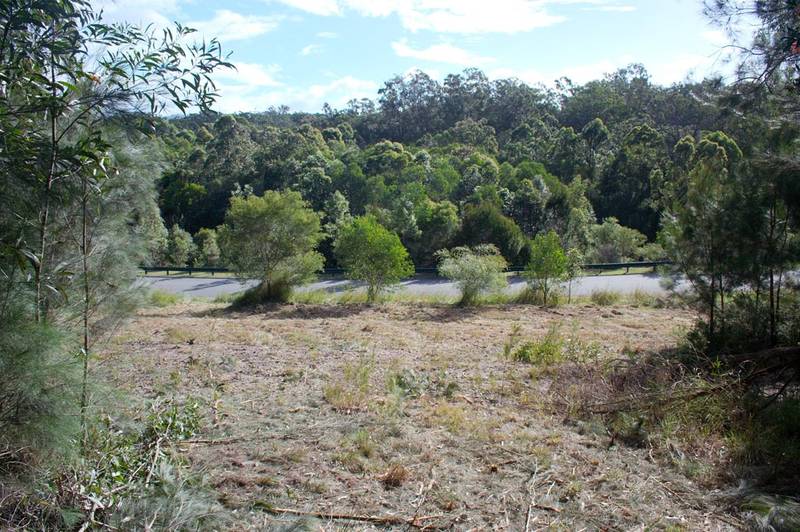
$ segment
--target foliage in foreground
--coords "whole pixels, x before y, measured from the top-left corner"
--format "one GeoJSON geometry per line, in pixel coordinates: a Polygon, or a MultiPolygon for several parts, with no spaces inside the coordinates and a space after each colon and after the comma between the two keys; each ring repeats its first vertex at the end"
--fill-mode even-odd
{"type": "Polygon", "coordinates": [[[193,436],[200,426],[199,405],[191,400],[180,406],[171,402],[155,401],[149,405],[148,412],[140,427],[131,428],[130,420],[123,423],[104,416],[91,424],[83,441],[81,456],[59,461],[60,467],[53,467],[37,473],[35,489],[23,483],[19,474],[10,477],[0,470],[3,486],[0,490],[0,525],[20,529],[44,527],[49,530],[74,530],[82,527],[136,530],[200,530],[223,525],[222,509],[211,497],[198,478],[188,475],[174,448],[176,444],[193,436]]]}

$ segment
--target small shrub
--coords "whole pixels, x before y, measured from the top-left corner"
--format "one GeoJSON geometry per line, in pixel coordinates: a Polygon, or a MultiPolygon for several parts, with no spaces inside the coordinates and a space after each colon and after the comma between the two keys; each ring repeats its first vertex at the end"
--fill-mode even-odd
{"type": "Polygon", "coordinates": [[[597,289],[592,291],[590,298],[591,302],[599,306],[611,306],[619,303],[621,297],[619,293],[614,291],[597,289]]]}
{"type": "Polygon", "coordinates": [[[530,341],[523,344],[511,352],[511,358],[514,360],[547,368],[564,360],[564,341],[557,326],[550,328],[543,338],[537,341],[530,341]]]}
{"type": "Polygon", "coordinates": [[[148,299],[147,301],[150,306],[158,307],[162,308],[171,306],[183,302],[184,298],[181,294],[166,292],[158,290],[151,290],[148,295],[148,299]]]}
{"type": "Polygon", "coordinates": [[[629,294],[627,298],[631,304],[636,307],[657,307],[659,299],[652,293],[637,288],[635,291],[629,294]]]}
{"type": "Polygon", "coordinates": [[[508,284],[504,273],[507,263],[494,245],[484,244],[472,248],[466,247],[460,247],[449,250],[441,250],[436,254],[439,261],[438,270],[440,275],[456,282],[462,294],[460,304],[465,305],[475,305],[482,294],[500,291],[508,284]]]}

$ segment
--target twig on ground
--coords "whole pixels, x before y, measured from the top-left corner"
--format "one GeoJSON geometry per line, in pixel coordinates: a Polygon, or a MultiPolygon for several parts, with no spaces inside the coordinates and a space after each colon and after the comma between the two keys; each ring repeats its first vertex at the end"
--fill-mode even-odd
{"type": "Polygon", "coordinates": [[[273,507],[266,505],[257,506],[262,510],[274,514],[288,514],[292,515],[316,517],[321,519],[354,521],[385,525],[407,525],[416,528],[428,530],[433,530],[442,529],[442,527],[422,524],[422,522],[440,518],[445,516],[441,515],[419,516],[411,519],[399,516],[378,516],[335,513],[331,512],[305,511],[293,509],[273,507]]]}

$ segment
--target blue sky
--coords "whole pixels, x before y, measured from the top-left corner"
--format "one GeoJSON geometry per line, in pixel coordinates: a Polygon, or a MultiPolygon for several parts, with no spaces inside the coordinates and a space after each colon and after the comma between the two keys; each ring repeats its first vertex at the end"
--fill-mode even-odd
{"type": "Polygon", "coordinates": [[[205,36],[217,36],[239,70],[216,76],[221,94],[217,109],[224,112],[263,110],[270,106],[287,105],[294,110],[318,111],[325,102],[340,108],[351,98],[375,98],[383,81],[418,68],[438,79],[471,66],[482,68],[490,78],[516,77],[528,83],[550,83],[564,75],[581,84],[633,62],[643,63],[656,83],[667,84],[727,70],[722,46],[726,43],[725,35],[702,18],[702,0],[234,0],[222,3],[200,0],[99,0],[94,4],[103,8],[108,19],[161,24],[178,21],[196,28],[205,36]]]}

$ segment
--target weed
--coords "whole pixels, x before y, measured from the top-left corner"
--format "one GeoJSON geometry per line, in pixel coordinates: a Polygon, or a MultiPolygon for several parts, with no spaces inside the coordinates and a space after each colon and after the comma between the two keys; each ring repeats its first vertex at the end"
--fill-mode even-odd
{"type": "Polygon", "coordinates": [[[429,418],[432,423],[443,427],[453,434],[458,434],[464,430],[466,423],[466,418],[464,410],[461,406],[455,405],[445,402],[441,402],[434,407],[429,418]]]}
{"type": "Polygon", "coordinates": [[[343,368],[343,378],[336,382],[326,384],[323,388],[323,395],[326,401],[335,408],[341,410],[354,410],[366,407],[369,393],[369,387],[370,378],[374,370],[374,359],[361,358],[358,362],[345,364],[343,368]]]}
{"type": "Polygon", "coordinates": [[[147,302],[151,306],[162,308],[178,304],[184,301],[184,297],[180,294],[166,292],[158,290],[151,290],[148,295],[147,302]]]}
{"type": "Polygon", "coordinates": [[[376,453],[376,447],[368,431],[362,428],[353,433],[350,437],[350,441],[360,455],[368,459],[373,457],[376,453]]]}
{"type": "Polygon", "coordinates": [[[590,299],[593,304],[600,306],[611,306],[619,303],[621,296],[618,292],[607,290],[596,289],[591,292],[590,299]]]}
{"type": "Polygon", "coordinates": [[[638,288],[627,296],[628,301],[635,307],[656,307],[659,303],[659,299],[655,295],[650,292],[645,291],[639,288],[638,288]]]}
{"type": "Polygon", "coordinates": [[[548,368],[564,360],[564,341],[560,333],[558,325],[552,326],[541,340],[526,342],[511,352],[511,358],[514,360],[548,368]]]}

